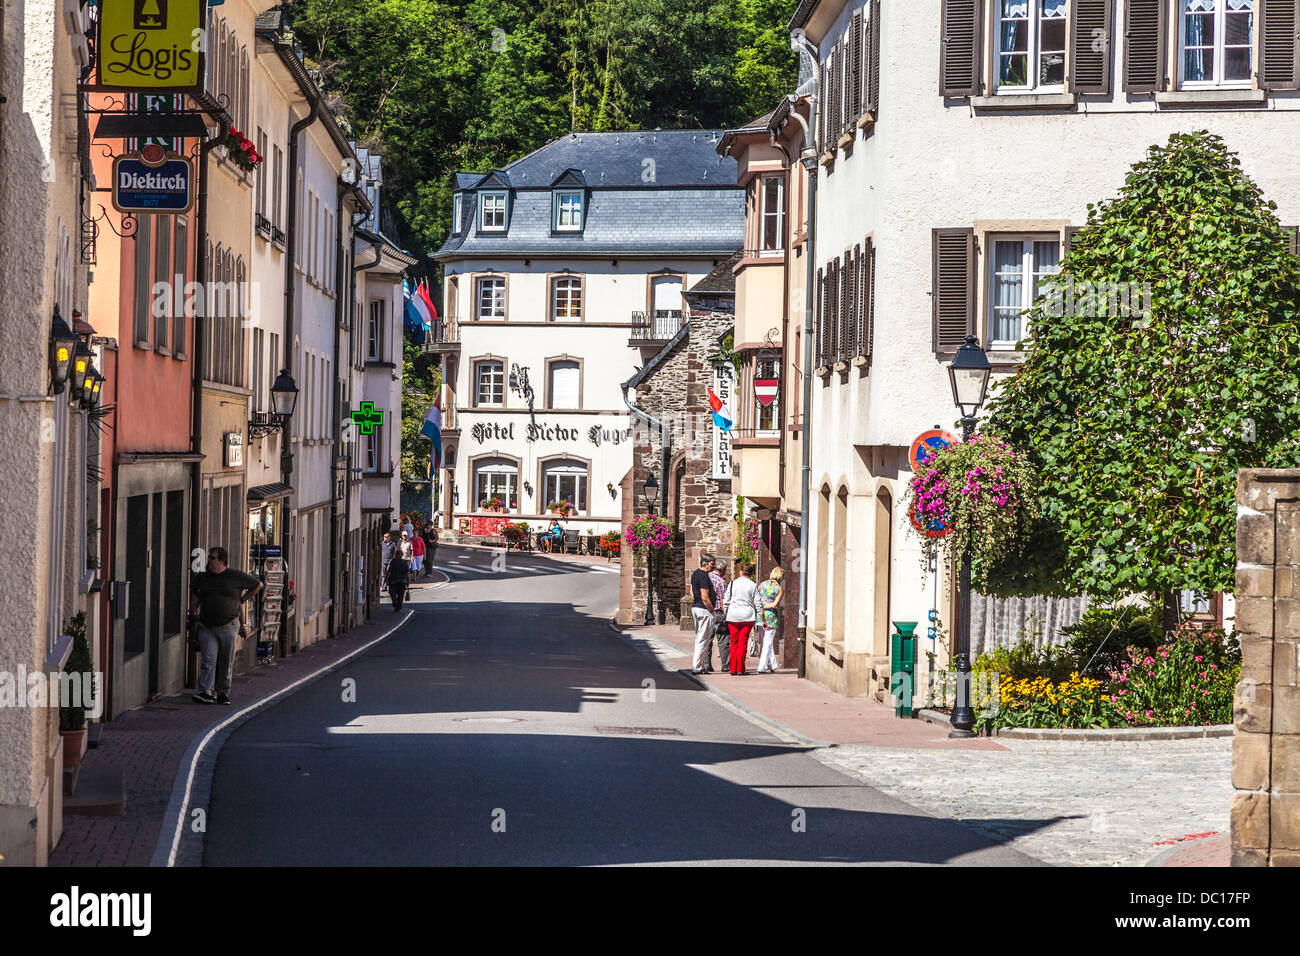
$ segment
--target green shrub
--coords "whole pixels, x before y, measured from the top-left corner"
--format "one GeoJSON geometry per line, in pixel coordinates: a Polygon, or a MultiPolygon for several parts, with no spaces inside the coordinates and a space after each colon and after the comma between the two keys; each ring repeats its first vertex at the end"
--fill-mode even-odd
{"type": "Polygon", "coordinates": [[[1240,647],[1235,635],[1227,635],[1219,628],[1201,630],[1185,622],[1170,641],[1149,652],[1133,649],[1128,660],[1117,672],[1111,684],[1111,700],[1125,720],[1134,726],[1164,726],[1222,724],[1232,723],[1233,692],[1240,676],[1241,658],[1240,647]]]}
{"type": "MultiPolygon", "coordinates": [[[[79,673],[83,682],[83,704],[90,705],[89,695],[90,691],[89,687],[84,686],[84,682],[91,679],[92,661],[86,633],[84,612],[79,612],[67,623],[67,634],[73,638],[73,646],[63,672],[69,674],[79,673]]],[[[86,706],[60,706],[60,731],[73,731],[83,729],[86,721],[86,706]]],[[[56,693],[55,689],[51,688],[50,694],[56,693]]]]}
{"type": "Polygon", "coordinates": [[[1023,642],[1009,648],[999,647],[980,655],[971,667],[974,673],[998,673],[1003,680],[1031,680],[1042,677],[1053,683],[1059,683],[1067,680],[1076,668],[1072,658],[1065,649],[1048,645],[1036,650],[1031,643],[1023,642]]]}
{"type": "Polygon", "coordinates": [[[1066,639],[1064,646],[1075,661],[1075,666],[1081,674],[1103,680],[1129,662],[1129,647],[1148,652],[1155,650],[1160,642],[1161,632],[1157,607],[1091,605],[1086,610],[1080,621],[1061,630],[1066,639]]]}

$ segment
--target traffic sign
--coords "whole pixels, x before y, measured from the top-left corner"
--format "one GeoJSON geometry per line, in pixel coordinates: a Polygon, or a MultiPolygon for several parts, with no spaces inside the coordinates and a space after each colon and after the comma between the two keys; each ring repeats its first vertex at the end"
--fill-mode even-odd
{"type": "Polygon", "coordinates": [[[935,453],[957,442],[956,437],[942,429],[931,429],[920,434],[911,445],[909,453],[909,461],[913,472],[919,472],[926,460],[935,453]]]}

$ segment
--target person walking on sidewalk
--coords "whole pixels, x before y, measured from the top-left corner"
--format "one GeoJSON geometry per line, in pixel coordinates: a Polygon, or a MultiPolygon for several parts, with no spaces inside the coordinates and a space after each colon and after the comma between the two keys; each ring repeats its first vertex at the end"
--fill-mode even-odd
{"type": "Polygon", "coordinates": [[[758,609],[756,587],[749,575],[751,570],[748,564],[737,558],[733,578],[724,597],[723,608],[730,632],[730,675],[741,676],[745,675],[746,656],[749,635],[756,621],[758,609]]]}
{"type": "Polygon", "coordinates": [[[412,549],[412,556],[410,568],[412,578],[417,578],[421,576],[426,548],[425,542],[421,530],[417,530],[411,539],[412,549]]]}
{"type": "Polygon", "coordinates": [[[725,562],[720,558],[715,558],[712,563],[709,576],[712,584],[714,596],[714,629],[710,642],[708,670],[712,671],[711,661],[712,643],[716,641],[719,655],[719,670],[727,671],[729,664],[729,628],[723,613],[723,601],[727,586],[725,562]]]}
{"type": "Polygon", "coordinates": [[[698,569],[692,573],[690,584],[692,597],[692,618],[695,630],[695,648],[692,673],[701,674],[712,671],[710,664],[712,636],[715,625],[714,609],[715,605],[713,586],[708,573],[714,562],[710,554],[701,554],[698,569]]]}
{"type": "Polygon", "coordinates": [[[409,571],[414,555],[414,548],[411,539],[411,532],[403,530],[399,547],[399,552],[406,562],[409,571]]]}
{"type": "Polygon", "coordinates": [[[194,576],[191,591],[190,618],[198,621],[197,635],[202,657],[197,692],[192,698],[197,702],[207,704],[231,704],[229,696],[233,651],[237,635],[246,635],[244,603],[263,589],[262,582],[254,576],[228,567],[228,553],[223,547],[213,547],[208,551],[207,570],[194,576]]]}
{"type": "Polygon", "coordinates": [[[426,577],[431,576],[433,564],[436,557],[436,553],[438,542],[438,531],[430,524],[425,526],[424,537],[426,549],[424,564],[424,568],[426,577]]]}
{"type": "Polygon", "coordinates": [[[759,609],[759,623],[762,633],[762,642],[757,673],[774,673],[777,668],[774,645],[779,616],[779,609],[783,593],[781,582],[783,575],[782,569],[778,566],[772,569],[767,580],[757,587],[759,609]]]}
{"type": "Polygon", "coordinates": [[[384,534],[381,552],[381,590],[387,590],[389,568],[392,558],[399,552],[399,546],[391,530],[386,530],[384,534]]]}
{"type": "Polygon", "coordinates": [[[388,588],[393,607],[395,612],[400,612],[407,595],[409,565],[403,553],[399,552],[392,559],[389,569],[388,588]]]}

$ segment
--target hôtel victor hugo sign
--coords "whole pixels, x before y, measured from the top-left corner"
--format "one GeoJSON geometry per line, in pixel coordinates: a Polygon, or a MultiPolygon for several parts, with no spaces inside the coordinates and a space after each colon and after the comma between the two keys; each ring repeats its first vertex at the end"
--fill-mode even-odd
{"type": "MultiPolygon", "coordinates": [[[[528,442],[547,441],[578,442],[584,435],[591,444],[598,446],[606,443],[616,445],[630,439],[631,428],[607,428],[595,424],[584,431],[578,427],[570,427],[542,422],[531,422],[523,427],[522,437],[528,442]]],[[[514,441],[516,437],[514,422],[505,425],[488,422],[478,422],[471,427],[470,434],[475,443],[483,444],[489,441],[514,441]]]]}
{"type": "Polygon", "coordinates": [[[104,89],[151,91],[201,92],[204,74],[205,14],[208,0],[100,0],[97,52],[99,57],[97,87],[104,89]]]}

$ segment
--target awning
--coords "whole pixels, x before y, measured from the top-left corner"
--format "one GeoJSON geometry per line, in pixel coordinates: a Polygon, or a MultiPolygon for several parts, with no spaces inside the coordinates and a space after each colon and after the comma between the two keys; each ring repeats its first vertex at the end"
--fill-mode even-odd
{"type": "Polygon", "coordinates": [[[282,483],[272,483],[251,487],[248,491],[246,500],[250,503],[261,503],[267,501],[277,500],[289,496],[293,491],[293,487],[282,483]]]}
{"type": "Polygon", "coordinates": [[[172,138],[205,138],[208,132],[201,114],[190,112],[162,113],[102,113],[95,130],[94,139],[113,139],[151,137],[172,138]]]}

